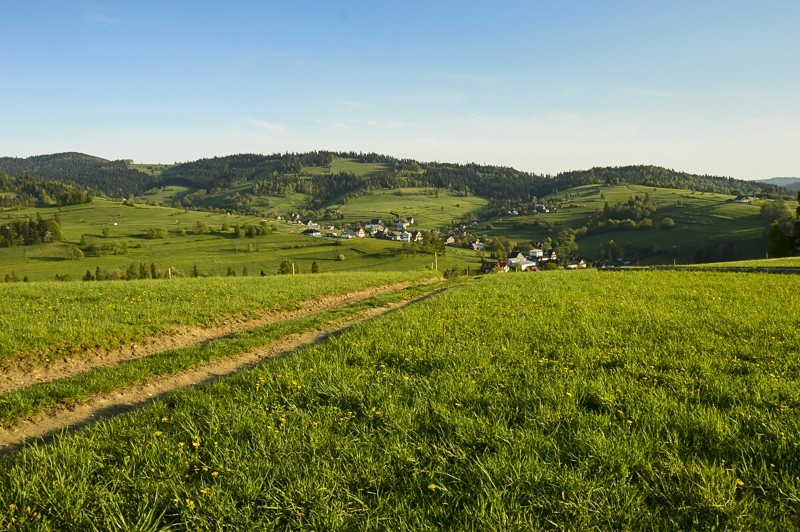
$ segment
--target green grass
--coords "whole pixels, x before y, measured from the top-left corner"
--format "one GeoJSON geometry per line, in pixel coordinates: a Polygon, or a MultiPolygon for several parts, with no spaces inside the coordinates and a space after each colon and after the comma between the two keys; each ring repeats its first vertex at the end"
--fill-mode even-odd
{"type": "Polygon", "coordinates": [[[161,175],[165,170],[173,166],[172,164],[152,163],[132,163],[127,165],[130,169],[134,169],[140,172],[155,176],[161,175]]]}
{"type": "Polygon", "coordinates": [[[414,188],[402,188],[404,189],[375,190],[349,201],[344,205],[334,205],[344,216],[344,222],[363,222],[378,218],[389,224],[397,218],[396,214],[405,217],[413,216],[416,222],[411,228],[427,230],[446,227],[453,223],[463,221],[468,215],[476,213],[489,203],[483,198],[473,196],[460,198],[445,191],[436,192],[432,189],[414,188]]]}
{"type": "Polygon", "coordinates": [[[378,295],[343,307],[303,317],[286,320],[236,333],[217,339],[184,348],[169,350],[138,359],[127,361],[111,367],[94,369],[69,378],[30,387],[0,395],[0,425],[11,425],[56,404],[69,405],[98,393],[107,393],[117,389],[146,381],[155,377],[175,373],[205,363],[227,357],[235,356],[281,338],[321,327],[332,321],[350,317],[362,311],[416,297],[440,288],[435,285],[417,285],[409,288],[378,295]]]}
{"type": "Polygon", "coordinates": [[[186,529],[229,528],[275,529],[690,529],[797,529],[800,518],[800,331],[795,327],[800,301],[785,296],[800,289],[799,278],[764,275],[687,272],[585,272],[490,276],[455,288],[280,360],[200,388],[183,391],[136,412],[0,459],[0,525],[31,529],[108,528],[139,520],[186,529]]]}
{"type": "Polygon", "coordinates": [[[784,258],[763,259],[712,263],[707,265],[712,267],[717,266],[728,267],[726,266],[739,267],[749,267],[772,268],[792,267],[796,268],[800,267],[800,257],[786,257],[784,258]]]}
{"type": "Polygon", "coordinates": [[[390,171],[391,167],[385,163],[364,163],[353,159],[336,157],[330,166],[322,167],[309,167],[303,168],[303,173],[306,174],[351,173],[359,177],[368,178],[384,172],[390,171]]]}
{"type": "Polygon", "coordinates": [[[0,361],[17,353],[26,353],[29,363],[66,355],[90,347],[113,347],[160,333],[175,325],[196,324],[209,324],[222,317],[267,310],[282,310],[292,308],[300,302],[329,294],[343,293],[370,287],[430,277],[430,272],[385,272],[369,274],[327,274],[284,276],[264,278],[196,278],[121,282],[0,284],[0,361]]]}

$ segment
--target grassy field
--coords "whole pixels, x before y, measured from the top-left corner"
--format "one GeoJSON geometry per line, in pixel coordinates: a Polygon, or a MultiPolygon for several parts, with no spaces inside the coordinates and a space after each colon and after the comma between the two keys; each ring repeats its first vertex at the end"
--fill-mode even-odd
{"type": "Polygon", "coordinates": [[[412,217],[416,220],[413,228],[426,230],[445,227],[464,220],[468,215],[476,213],[489,203],[483,198],[473,196],[461,197],[450,194],[445,191],[436,191],[432,189],[412,188],[386,190],[374,190],[342,205],[334,205],[333,208],[339,209],[344,216],[344,221],[353,222],[363,222],[378,218],[389,224],[399,217],[412,217]]]}
{"type": "Polygon", "coordinates": [[[291,335],[321,328],[332,321],[354,316],[362,311],[418,297],[440,288],[437,283],[416,285],[379,294],[345,306],[247,329],[186,347],[167,350],[107,367],[94,368],[76,375],[0,394],[0,425],[12,426],[20,421],[55,405],[72,405],[96,394],[106,393],[156,378],[177,373],[194,367],[237,355],[291,335]]]}
{"type": "MultiPolygon", "coordinates": [[[[240,276],[246,268],[249,275],[276,275],[282,260],[295,261],[302,272],[310,272],[313,262],[317,262],[320,272],[418,270],[430,268],[435,258],[428,254],[404,255],[401,243],[368,239],[342,240],[299,236],[302,228],[282,222],[254,217],[235,216],[144,205],[128,206],[121,203],[97,198],[92,205],[42,209],[29,209],[0,213],[0,221],[42,213],[43,218],[59,213],[65,233],[63,242],[0,249],[0,280],[13,272],[19,280],[27,277],[32,281],[53,280],[56,274],[78,280],[99,267],[105,273],[116,271],[117,276],[131,266],[155,264],[162,275],[170,269],[173,276],[189,276],[196,265],[200,275],[224,276],[230,267],[240,276]],[[248,223],[254,225],[266,224],[269,234],[254,237],[236,238],[232,227],[248,223]],[[87,250],[80,259],[71,254],[84,235],[88,245],[116,247],[99,255],[87,250]],[[147,237],[148,229],[165,229],[166,237],[152,239],[147,237]],[[197,222],[208,224],[211,232],[196,235],[193,228],[197,222]]],[[[465,250],[450,250],[439,262],[440,270],[455,266],[478,268],[480,263],[476,255],[465,250]]]]}
{"type": "Polygon", "coordinates": [[[29,353],[25,361],[36,363],[40,352],[42,358],[59,357],[87,347],[111,347],[157,334],[175,325],[190,324],[208,324],[221,317],[267,310],[283,310],[294,307],[298,302],[327,295],[348,292],[368,287],[419,279],[430,276],[430,272],[386,272],[367,275],[328,274],[283,276],[264,278],[225,277],[202,279],[145,280],[124,282],[62,283],[18,283],[0,284],[0,362],[17,353],[29,353]]]}
{"type": "Polygon", "coordinates": [[[800,302],[785,295],[800,290],[800,278],[752,274],[588,271],[489,276],[457,287],[280,360],[204,387],[181,392],[133,413],[0,459],[0,526],[30,529],[177,527],[181,529],[234,528],[281,529],[652,529],[797,529],[800,519],[800,331],[796,326],[800,302]]]}
{"type": "Polygon", "coordinates": [[[784,258],[750,260],[714,263],[709,263],[708,266],[722,266],[745,267],[761,267],[765,268],[800,267],[800,257],[786,257],[784,258]]]}
{"type": "Polygon", "coordinates": [[[612,239],[626,249],[640,250],[643,255],[652,254],[643,263],[692,262],[696,252],[705,248],[710,242],[731,240],[738,254],[743,258],[764,257],[766,239],[764,235],[767,224],[760,216],[760,204],[757,200],[750,204],[732,204],[733,196],[674,189],[664,189],[624,184],[620,185],[589,185],[575,188],[555,195],[566,199],[559,212],[538,214],[530,216],[505,217],[492,223],[492,230],[482,226],[483,233],[489,235],[504,234],[513,239],[543,240],[549,237],[555,239],[561,230],[568,227],[576,228],[584,225],[595,209],[602,209],[606,201],[611,205],[626,201],[632,196],[650,194],[659,207],[652,217],[653,227],[649,230],[610,231],[583,237],[579,240],[580,252],[585,257],[596,257],[600,245],[612,239]],[[670,230],[660,229],[664,217],[671,217],[677,224],[670,230]],[[548,223],[552,225],[551,231],[535,224],[548,223]]]}
{"type": "Polygon", "coordinates": [[[330,166],[322,167],[307,167],[303,168],[303,173],[312,175],[321,174],[351,173],[359,177],[367,178],[390,170],[391,168],[386,163],[368,163],[360,162],[354,159],[336,157],[330,166]]]}

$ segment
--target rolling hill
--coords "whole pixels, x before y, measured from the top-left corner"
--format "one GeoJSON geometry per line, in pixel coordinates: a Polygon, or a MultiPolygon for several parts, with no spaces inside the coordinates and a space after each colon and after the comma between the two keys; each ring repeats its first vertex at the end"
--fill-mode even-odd
{"type": "Polygon", "coordinates": [[[794,191],[800,191],[800,178],[794,177],[776,177],[771,179],[762,180],[761,182],[766,184],[779,186],[794,191]]]}
{"type": "MultiPolygon", "coordinates": [[[[306,271],[315,260],[327,271],[362,269],[379,270],[430,267],[434,258],[423,250],[404,250],[401,243],[371,239],[344,241],[301,237],[301,228],[281,220],[292,214],[342,229],[348,224],[413,217],[415,230],[436,231],[442,239],[453,234],[462,245],[477,239],[487,242],[504,235],[523,248],[534,242],[554,242],[566,234],[577,241],[579,255],[590,260],[616,258],[642,263],[689,263],[764,257],[766,221],[760,217],[760,206],[771,198],[791,195],[777,184],[738,181],[723,177],[694,175],[652,166],[609,167],[544,176],[505,167],[418,162],[374,154],[314,152],[304,154],[238,155],[211,158],[175,165],[134,164],[72,153],[22,159],[2,158],[0,164],[33,182],[35,173],[69,184],[83,182],[113,197],[135,197],[136,205],[100,198],[90,205],[47,207],[48,202],[30,202],[0,214],[6,220],[52,215],[57,210],[64,227],[64,241],[1,251],[0,271],[42,280],[57,273],[79,279],[87,270],[125,271],[130,265],[153,262],[186,274],[197,268],[201,274],[224,275],[226,271],[275,274],[281,261],[292,260],[306,271]],[[643,216],[625,214],[624,204],[649,198],[650,210],[643,216]],[[266,229],[248,238],[236,238],[236,227],[251,226],[266,229]],[[751,195],[751,204],[733,203],[734,196],[751,195]],[[196,231],[197,224],[208,224],[209,231],[196,231]]],[[[464,249],[449,248],[439,267],[478,268],[483,255],[464,249]]]]}

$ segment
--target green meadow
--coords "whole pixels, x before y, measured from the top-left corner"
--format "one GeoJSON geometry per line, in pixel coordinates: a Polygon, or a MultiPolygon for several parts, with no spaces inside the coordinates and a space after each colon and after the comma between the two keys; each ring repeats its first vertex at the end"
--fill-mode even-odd
{"type": "MultiPolygon", "coordinates": [[[[404,253],[399,242],[368,239],[343,240],[299,236],[304,228],[281,221],[253,217],[211,213],[138,204],[133,206],[96,197],[92,204],[57,208],[24,209],[0,213],[0,221],[40,214],[45,218],[58,213],[64,230],[64,241],[0,249],[0,277],[13,274],[21,280],[25,277],[32,281],[54,280],[56,274],[78,280],[100,268],[101,272],[113,271],[117,277],[123,276],[128,268],[154,265],[161,276],[191,276],[195,269],[200,276],[224,276],[231,270],[237,275],[275,275],[283,261],[294,261],[300,272],[309,273],[315,261],[320,272],[357,271],[383,272],[400,270],[409,271],[430,269],[434,264],[434,255],[404,253]],[[237,238],[233,227],[245,224],[265,227],[267,235],[237,238]],[[81,245],[82,237],[87,245],[106,249],[99,252],[82,251],[82,257],[75,257],[74,250],[81,245]],[[148,230],[163,230],[163,238],[148,238],[148,230]],[[194,231],[198,223],[207,225],[209,232],[199,234],[194,231]]],[[[478,256],[472,251],[449,249],[438,261],[439,271],[453,267],[477,269],[481,266],[478,256]]]]}
{"type": "Polygon", "coordinates": [[[0,459],[0,526],[22,530],[208,528],[409,530],[432,529],[517,530],[544,529],[798,529],[800,522],[800,332],[796,326],[800,302],[785,295],[800,290],[800,279],[793,276],[696,272],[562,272],[496,275],[467,282],[288,356],[206,386],[180,391],[139,410],[76,433],[57,435],[51,444],[32,443],[0,459]]]}
{"type": "Polygon", "coordinates": [[[353,222],[367,222],[373,219],[381,219],[388,224],[399,217],[404,218],[413,217],[415,222],[410,228],[427,230],[448,227],[452,224],[465,220],[471,215],[476,216],[478,212],[489,203],[486,199],[474,196],[464,197],[433,189],[415,188],[388,189],[375,190],[340,205],[333,205],[332,208],[338,209],[344,217],[344,221],[353,222]]]}
{"type": "Polygon", "coordinates": [[[543,213],[527,216],[506,216],[492,222],[490,230],[485,224],[481,226],[482,234],[489,236],[503,234],[513,239],[544,240],[549,237],[555,239],[563,229],[581,227],[596,209],[603,209],[606,202],[610,205],[627,201],[632,196],[650,194],[656,202],[658,208],[651,218],[653,223],[651,229],[609,231],[585,236],[578,241],[581,256],[597,257],[601,245],[611,240],[627,249],[638,250],[641,254],[654,256],[643,263],[692,262],[695,253],[706,248],[711,242],[732,241],[734,247],[742,257],[764,257],[767,222],[760,217],[760,203],[757,199],[750,204],[732,204],[733,196],[676,189],[665,189],[634,185],[622,184],[618,185],[585,185],[552,196],[564,200],[559,212],[543,213]],[[661,229],[661,222],[669,216],[676,224],[670,229],[661,229]]]}

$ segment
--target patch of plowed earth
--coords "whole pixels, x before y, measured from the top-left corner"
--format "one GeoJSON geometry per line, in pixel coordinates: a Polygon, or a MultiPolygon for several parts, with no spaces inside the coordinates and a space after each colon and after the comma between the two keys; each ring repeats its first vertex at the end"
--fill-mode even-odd
{"type": "Polygon", "coordinates": [[[0,453],[12,451],[22,446],[25,441],[40,438],[48,439],[63,431],[78,429],[131,410],[180,389],[209,382],[255,366],[271,359],[287,355],[301,348],[312,345],[362,322],[393,311],[428,296],[430,293],[418,298],[364,311],[352,317],[333,321],[316,330],[287,336],[246,353],[197,366],[182,372],[154,379],[138,385],[121,388],[112,392],[91,396],[77,405],[55,407],[24,420],[10,428],[0,428],[0,453]]]}
{"type": "Polygon", "coordinates": [[[142,342],[131,343],[114,350],[88,350],[77,356],[46,364],[27,368],[24,363],[16,368],[9,368],[0,372],[0,393],[3,393],[76,375],[92,369],[113,366],[124,361],[143,357],[165,350],[184,347],[219,338],[248,329],[343,307],[379,294],[404,289],[415,285],[441,282],[441,279],[430,279],[419,282],[407,282],[384,286],[378,286],[344,294],[329,295],[298,303],[298,309],[279,312],[269,311],[250,319],[233,318],[219,325],[205,328],[198,326],[180,326],[172,328],[169,332],[142,342]]]}

